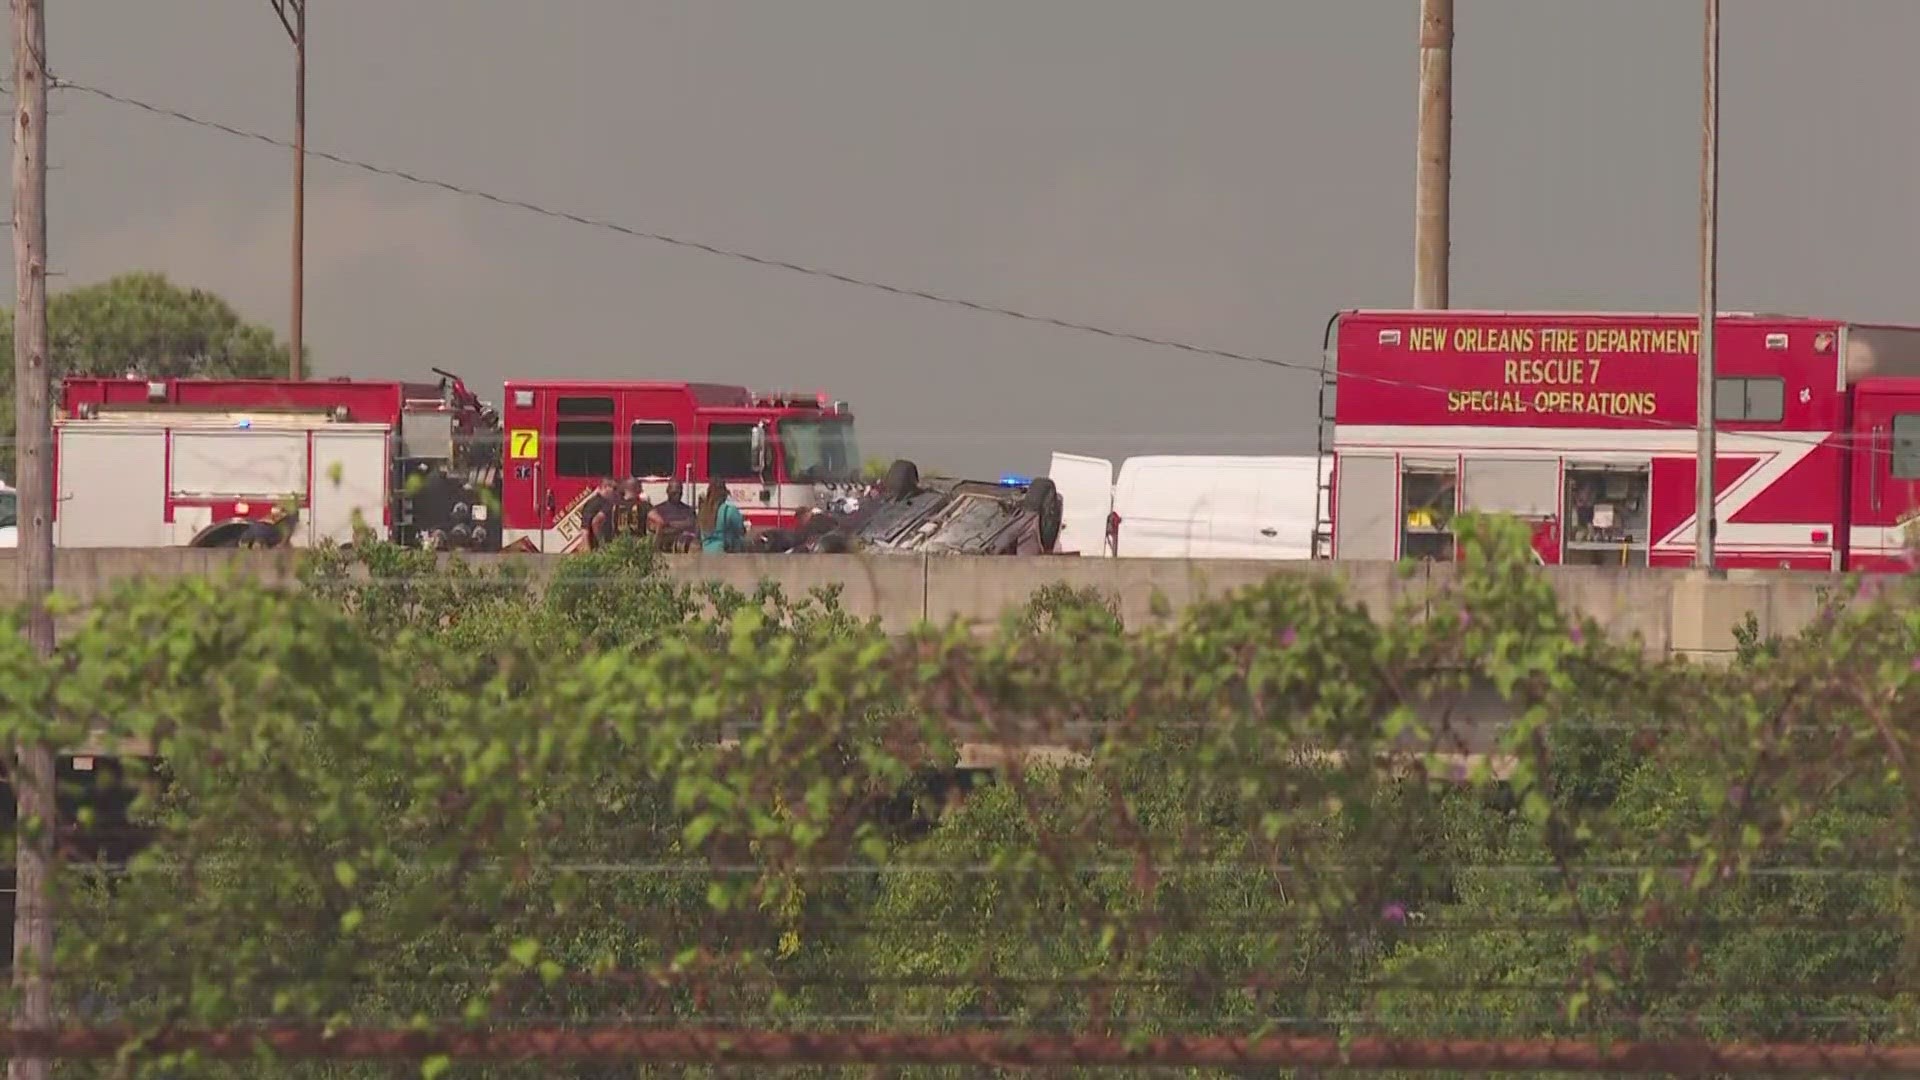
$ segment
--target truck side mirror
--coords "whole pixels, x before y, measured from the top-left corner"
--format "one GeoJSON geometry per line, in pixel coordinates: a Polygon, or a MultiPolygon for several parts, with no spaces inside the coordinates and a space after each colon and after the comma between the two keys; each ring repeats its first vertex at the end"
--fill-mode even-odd
{"type": "Polygon", "coordinates": [[[755,474],[762,477],[766,477],[771,465],[768,435],[768,425],[763,420],[752,428],[750,438],[750,450],[751,466],[755,474]]]}

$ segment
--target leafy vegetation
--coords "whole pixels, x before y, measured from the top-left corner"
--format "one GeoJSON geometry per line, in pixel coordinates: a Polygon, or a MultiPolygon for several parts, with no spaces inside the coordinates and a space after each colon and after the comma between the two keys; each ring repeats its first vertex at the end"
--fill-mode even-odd
{"type": "MultiPolygon", "coordinates": [[[[88,612],[49,665],[0,632],[0,682],[13,738],[146,740],[165,764],[144,780],[134,813],[152,839],[124,868],[70,866],[61,879],[58,977],[64,1007],[92,1022],[157,1027],[279,1019],[365,1027],[602,1022],[788,1030],[1089,1032],[1138,1039],[1172,1033],[1896,1041],[1913,1036],[1912,890],[1907,866],[1920,785],[1914,766],[1920,609],[1894,593],[1838,599],[1807,633],[1751,645],[1726,669],[1653,658],[1563,614],[1530,563],[1523,531],[1463,521],[1470,559],[1455,583],[1396,612],[1368,612],[1320,575],[1283,575],[1155,626],[1124,627],[1107,596],[1050,588],[989,633],[949,625],[894,638],[843,611],[832,592],[797,598],[676,582],[647,549],[619,547],[570,560],[548,581],[373,545],[316,556],[297,591],[202,579],[132,586],[88,612]],[[1460,753],[1467,731],[1434,721],[1465,688],[1491,685],[1513,716],[1495,746],[1460,753]],[[1051,747],[971,783],[952,769],[965,746],[1051,747]]],[[[636,1075],[536,1063],[458,1066],[462,1075],[636,1075]]],[[[390,1067],[304,1064],[282,1075],[390,1075],[390,1067]]],[[[142,1064],[222,1076],[226,1065],[153,1057],[142,1064]]]]}
{"type": "MultiPolygon", "coordinates": [[[[48,300],[49,366],[54,382],[67,375],[120,376],[132,371],[151,377],[282,378],[289,369],[289,346],[276,342],[272,329],[244,321],[224,300],[205,290],[179,287],[158,273],[128,273],[103,282],[54,293],[48,300]]],[[[0,371],[0,473],[12,474],[14,422],[13,371],[0,371]]],[[[11,340],[13,326],[11,310],[0,310],[0,340],[11,340]]]]}

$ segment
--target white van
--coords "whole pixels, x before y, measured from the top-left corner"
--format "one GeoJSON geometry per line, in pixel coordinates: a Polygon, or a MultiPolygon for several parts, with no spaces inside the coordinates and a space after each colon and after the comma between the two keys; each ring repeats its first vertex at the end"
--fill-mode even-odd
{"type": "Polygon", "coordinates": [[[1316,456],[1143,456],[1124,460],[1116,478],[1111,463],[1105,459],[1056,452],[1048,472],[1063,498],[1063,526],[1058,550],[1086,555],[1187,558],[1311,559],[1320,482],[1330,467],[1330,459],[1316,456]]]}

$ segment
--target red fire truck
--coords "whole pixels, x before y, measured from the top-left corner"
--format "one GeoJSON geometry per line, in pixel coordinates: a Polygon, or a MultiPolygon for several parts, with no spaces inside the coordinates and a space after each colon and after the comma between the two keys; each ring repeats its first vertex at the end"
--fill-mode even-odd
{"type": "MultiPolygon", "coordinates": [[[[1316,553],[1342,560],[1455,557],[1451,520],[1461,511],[1513,514],[1532,523],[1536,556],[1545,563],[1680,567],[1692,561],[1699,528],[1695,510],[1698,319],[1691,315],[1455,311],[1344,311],[1329,322],[1322,394],[1322,444],[1336,462],[1321,496],[1316,553]]],[[[1727,567],[1880,570],[1908,567],[1907,523],[1920,514],[1920,328],[1854,324],[1832,319],[1724,313],[1716,319],[1716,460],[1714,464],[1716,562],[1727,567]]]]}
{"type": "Polygon", "coordinates": [[[577,511],[597,479],[640,476],[657,499],[671,477],[687,482],[691,500],[710,475],[725,479],[752,525],[780,524],[858,481],[860,461],[847,408],[815,397],[753,395],[743,388],[683,383],[517,381],[509,383],[504,412],[482,403],[455,375],[437,371],[438,384],[350,380],[305,381],[70,378],[63,383],[55,443],[56,543],[64,547],[233,546],[252,524],[292,510],[290,541],[296,546],[351,541],[358,522],[399,543],[478,550],[566,551],[583,545],[577,511]]]}
{"type": "Polygon", "coordinates": [[[575,550],[585,543],[578,511],[600,477],[641,477],[649,499],[663,499],[669,479],[680,478],[692,503],[710,479],[724,480],[751,527],[791,526],[801,508],[825,507],[857,490],[862,466],[849,408],[822,395],[779,394],[756,395],[741,387],[701,383],[511,382],[505,384],[505,475],[502,487],[502,521],[506,545],[532,551],[575,550]]]}

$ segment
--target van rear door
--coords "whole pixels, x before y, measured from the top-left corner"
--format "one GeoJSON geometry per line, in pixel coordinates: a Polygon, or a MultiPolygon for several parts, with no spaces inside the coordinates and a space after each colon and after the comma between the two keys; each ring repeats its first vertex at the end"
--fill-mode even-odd
{"type": "Polygon", "coordinates": [[[1107,518],[1113,507],[1114,476],[1112,463],[1107,459],[1057,452],[1052,455],[1048,474],[1062,500],[1062,527],[1056,546],[1056,553],[1095,556],[1112,553],[1106,547],[1107,518]]]}

